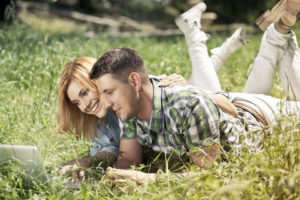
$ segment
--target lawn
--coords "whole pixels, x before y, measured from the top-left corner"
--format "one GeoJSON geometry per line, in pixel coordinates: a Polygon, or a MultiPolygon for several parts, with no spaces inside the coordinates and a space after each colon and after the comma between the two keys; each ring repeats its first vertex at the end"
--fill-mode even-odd
{"type": "MultiPolygon", "coordinates": [[[[129,47],[138,51],[143,58],[149,73],[156,75],[178,73],[188,78],[191,73],[189,57],[183,36],[161,37],[147,37],[111,38],[106,35],[98,34],[94,37],[90,38],[80,31],[68,33],[57,31],[50,31],[22,24],[9,25],[0,25],[0,84],[0,144],[11,144],[36,145],[40,149],[46,165],[52,168],[56,165],[88,154],[91,147],[90,141],[77,140],[71,135],[61,137],[56,130],[57,90],[58,78],[64,65],[75,58],[82,56],[99,57],[108,50],[118,47],[129,47]]],[[[40,184],[26,185],[19,172],[5,166],[0,166],[0,199],[167,199],[300,199],[300,123],[290,118],[284,118],[279,120],[278,126],[271,127],[273,134],[265,140],[265,151],[255,155],[246,153],[242,156],[237,158],[228,154],[227,161],[216,163],[212,169],[202,172],[190,163],[186,163],[195,174],[186,178],[179,179],[173,177],[171,173],[161,177],[157,183],[141,186],[131,183],[118,186],[113,186],[107,179],[101,184],[87,185],[83,184],[78,192],[65,188],[59,180],[50,187],[40,184]]],[[[249,69],[258,51],[260,40],[262,33],[258,31],[249,35],[251,42],[232,56],[220,71],[219,76],[224,91],[242,91],[248,75],[249,69]]],[[[209,49],[218,46],[230,33],[212,33],[212,38],[208,43],[209,49]]],[[[271,94],[276,97],[284,98],[284,92],[279,79],[276,74],[271,94]]],[[[101,164],[88,171],[90,178],[102,176],[105,172],[101,164]]],[[[300,33],[299,25],[294,32],[300,33]]]]}

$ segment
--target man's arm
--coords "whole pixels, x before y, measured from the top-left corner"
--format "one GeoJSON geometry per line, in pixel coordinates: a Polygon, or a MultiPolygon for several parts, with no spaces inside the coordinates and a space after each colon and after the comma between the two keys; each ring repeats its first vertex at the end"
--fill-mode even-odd
{"type": "Polygon", "coordinates": [[[190,150],[191,154],[191,157],[193,161],[193,163],[202,169],[206,170],[210,168],[210,167],[216,159],[220,158],[220,144],[214,144],[210,147],[206,147],[200,148],[200,151],[196,152],[194,152],[190,150]]]}
{"type": "Polygon", "coordinates": [[[143,146],[139,143],[137,139],[122,139],[120,143],[120,153],[116,162],[115,167],[121,169],[126,169],[130,168],[131,165],[140,165],[138,164],[142,163],[143,151],[143,146]]]}
{"type": "Polygon", "coordinates": [[[190,99],[186,104],[183,114],[184,119],[178,120],[183,122],[178,125],[182,127],[182,133],[185,137],[185,141],[188,149],[189,149],[191,157],[195,165],[196,165],[203,169],[208,169],[213,163],[216,159],[220,157],[220,133],[219,129],[220,117],[220,111],[219,109],[211,98],[205,95],[196,98],[190,99]]]}

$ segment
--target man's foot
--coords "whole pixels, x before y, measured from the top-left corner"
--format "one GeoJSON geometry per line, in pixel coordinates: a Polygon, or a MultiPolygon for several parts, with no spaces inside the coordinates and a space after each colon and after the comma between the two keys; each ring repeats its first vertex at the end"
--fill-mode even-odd
{"type": "Polygon", "coordinates": [[[194,6],[199,3],[203,1],[204,0],[188,0],[188,4],[192,6],[194,6]]]}
{"type": "Polygon", "coordinates": [[[279,32],[283,34],[285,34],[289,33],[295,24],[297,20],[297,17],[290,14],[291,13],[285,12],[281,18],[280,18],[278,22],[275,23],[275,29],[279,32]]]}
{"type": "Polygon", "coordinates": [[[300,11],[300,1],[298,0],[280,0],[272,9],[271,11],[267,10],[256,20],[256,24],[258,25],[261,30],[265,31],[270,24],[279,22],[279,21],[284,15],[288,15],[282,20],[282,24],[284,24],[285,22],[289,23],[286,25],[290,26],[291,22],[294,22],[297,17],[299,17],[300,11]]]}
{"type": "Polygon", "coordinates": [[[201,28],[200,19],[202,14],[206,9],[206,5],[204,2],[200,2],[187,11],[185,12],[175,19],[175,22],[178,27],[184,33],[188,33],[186,32],[190,31],[195,28],[195,27],[199,29],[201,28]]]}
{"type": "Polygon", "coordinates": [[[200,2],[190,9],[182,14],[178,17],[175,20],[175,22],[178,27],[184,34],[187,42],[189,46],[199,41],[205,41],[208,39],[207,38],[204,32],[200,31],[201,26],[200,19],[202,14],[206,9],[206,5],[204,2],[200,2]]]}
{"type": "Polygon", "coordinates": [[[298,0],[288,0],[287,5],[286,12],[288,12],[291,16],[295,16],[296,18],[299,17],[300,13],[300,1],[298,0]]]}
{"type": "Polygon", "coordinates": [[[233,35],[225,40],[221,46],[210,50],[213,55],[215,55],[224,63],[228,58],[231,54],[238,50],[244,45],[250,41],[246,33],[242,28],[238,28],[233,34],[233,35]]]}

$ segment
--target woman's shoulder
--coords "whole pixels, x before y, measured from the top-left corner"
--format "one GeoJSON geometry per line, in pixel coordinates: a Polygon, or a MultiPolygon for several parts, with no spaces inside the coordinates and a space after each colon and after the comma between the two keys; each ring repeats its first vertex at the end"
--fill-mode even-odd
{"type": "Polygon", "coordinates": [[[96,129],[98,138],[99,137],[105,137],[102,135],[106,135],[108,137],[112,137],[118,139],[119,137],[120,132],[119,121],[117,116],[113,111],[109,110],[106,115],[101,122],[100,120],[99,122],[96,129]]]}
{"type": "Polygon", "coordinates": [[[106,115],[104,119],[104,123],[107,124],[116,125],[114,124],[119,124],[119,120],[117,116],[112,110],[108,110],[106,115]]]}

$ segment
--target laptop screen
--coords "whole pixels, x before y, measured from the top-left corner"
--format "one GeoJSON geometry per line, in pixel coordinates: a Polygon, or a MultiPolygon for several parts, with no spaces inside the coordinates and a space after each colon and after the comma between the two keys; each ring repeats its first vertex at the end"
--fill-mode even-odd
{"type": "Polygon", "coordinates": [[[26,175],[30,176],[30,178],[38,179],[38,180],[43,182],[44,184],[47,180],[47,174],[45,169],[43,165],[43,162],[41,158],[41,155],[36,146],[13,145],[12,145],[0,144],[0,165],[11,164],[15,165],[25,171],[26,175]]]}

